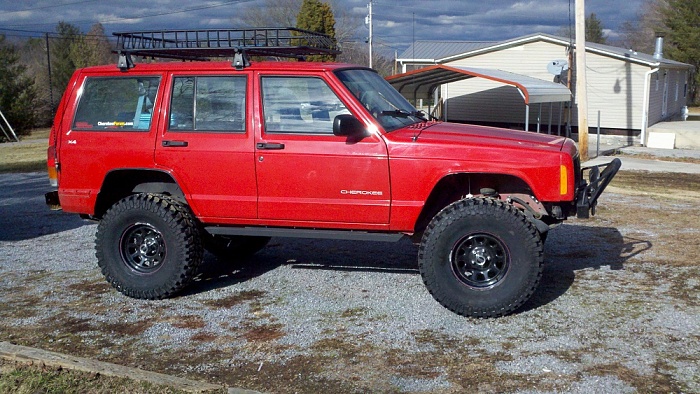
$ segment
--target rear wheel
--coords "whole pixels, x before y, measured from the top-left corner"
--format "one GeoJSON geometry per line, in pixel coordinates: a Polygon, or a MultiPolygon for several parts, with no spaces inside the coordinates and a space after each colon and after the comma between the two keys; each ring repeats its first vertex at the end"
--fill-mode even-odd
{"type": "Polygon", "coordinates": [[[512,313],[530,298],[539,283],[543,268],[543,244],[537,231],[524,214],[511,205],[489,198],[474,198],[457,201],[445,208],[433,218],[423,235],[419,250],[419,268],[426,287],[437,301],[450,310],[461,315],[476,317],[495,317],[512,313]]]}
{"type": "Polygon", "coordinates": [[[166,196],[151,194],[135,194],[120,200],[109,209],[101,220],[97,230],[96,243],[96,254],[100,268],[110,284],[125,295],[136,298],[147,299],[159,299],[171,296],[189,284],[195,275],[202,260],[203,250],[199,232],[193,216],[187,207],[166,196]]]}

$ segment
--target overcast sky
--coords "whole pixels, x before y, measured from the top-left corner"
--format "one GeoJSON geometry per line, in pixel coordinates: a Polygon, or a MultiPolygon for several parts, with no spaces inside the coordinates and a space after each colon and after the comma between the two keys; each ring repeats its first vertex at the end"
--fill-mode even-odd
{"type": "MultiPolygon", "coordinates": [[[[412,40],[442,40],[497,41],[538,32],[556,34],[569,24],[569,10],[573,14],[574,0],[546,0],[505,1],[501,0],[443,0],[439,1],[393,0],[373,0],[374,42],[389,52],[405,50],[412,40]]],[[[260,6],[266,0],[222,0],[200,1],[164,0],[0,0],[0,34],[15,36],[33,34],[16,31],[53,32],[58,21],[70,22],[86,33],[92,24],[101,22],[109,35],[115,31],[166,29],[193,29],[235,27],[250,27],[239,17],[243,8],[260,6]]],[[[643,0],[612,1],[608,0],[586,0],[586,14],[595,13],[602,22],[608,37],[615,40],[623,22],[635,20],[643,0]]],[[[357,21],[355,40],[362,41],[368,36],[368,30],[363,23],[368,11],[369,0],[335,0],[336,4],[357,21]]]]}

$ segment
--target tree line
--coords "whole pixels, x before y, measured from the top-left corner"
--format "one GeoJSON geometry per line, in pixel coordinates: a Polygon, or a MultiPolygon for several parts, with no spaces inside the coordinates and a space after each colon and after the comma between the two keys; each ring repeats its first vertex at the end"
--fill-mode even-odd
{"type": "MultiPolygon", "coordinates": [[[[51,124],[57,106],[71,76],[77,68],[96,65],[115,63],[116,58],[111,52],[113,48],[101,24],[94,24],[87,33],[82,33],[78,27],[61,21],[52,34],[11,42],[0,34],[0,109],[19,135],[27,134],[35,127],[45,127],[51,124]]],[[[591,42],[608,43],[646,53],[654,53],[654,36],[660,31],[666,35],[664,55],[673,60],[691,64],[700,71],[700,0],[647,0],[635,21],[624,23],[621,37],[615,42],[607,42],[602,23],[594,13],[586,19],[586,37],[591,42]]],[[[320,56],[307,59],[313,61],[336,61],[367,65],[369,56],[365,42],[356,40],[356,32],[363,23],[338,0],[263,0],[261,4],[243,9],[243,18],[249,27],[272,26],[290,26],[327,34],[340,43],[342,54],[334,58],[320,56]]],[[[393,59],[373,52],[373,64],[383,76],[391,74],[394,66],[393,59]]],[[[694,86],[700,86],[700,72],[696,72],[694,86]]],[[[693,88],[690,95],[694,100],[698,99],[693,88]]]]}

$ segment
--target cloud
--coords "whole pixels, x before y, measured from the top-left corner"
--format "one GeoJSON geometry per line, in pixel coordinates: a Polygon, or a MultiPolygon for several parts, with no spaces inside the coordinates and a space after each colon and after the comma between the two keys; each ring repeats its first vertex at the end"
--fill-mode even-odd
{"type": "MultiPolygon", "coordinates": [[[[521,0],[516,2],[504,0],[445,0],[428,2],[415,0],[375,0],[373,4],[375,37],[386,45],[403,50],[414,39],[428,40],[499,41],[538,32],[555,34],[569,23],[569,0],[521,0]]],[[[241,18],[243,7],[258,7],[268,0],[245,0],[220,7],[189,11],[185,10],[203,6],[221,4],[229,0],[209,0],[201,2],[185,2],[173,0],[123,0],[97,1],[78,4],[31,10],[30,2],[19,2],[15,0],[0,0],[0,21],[5,28],[52,31],[59,21],[73,23],[85,31],[95,22],[102,22],[110,35],[112,31],[167,29],[227,28],[248,26],[241,18]]],[[[586,0],[586,14],[595,13],[602,23],[608,37],[618,37],[620,25],[626,21],[634,20],[643,0],[626,0],[624,8],[617,2],[606,0],[586,0]]],[[[356,19],[355,39],[364,40],[368,32],[364,25],[364,19],[368,12],[368,0],[333,0],[334,7],[344,7],[343,15],[350,15],[356,19]]]]}

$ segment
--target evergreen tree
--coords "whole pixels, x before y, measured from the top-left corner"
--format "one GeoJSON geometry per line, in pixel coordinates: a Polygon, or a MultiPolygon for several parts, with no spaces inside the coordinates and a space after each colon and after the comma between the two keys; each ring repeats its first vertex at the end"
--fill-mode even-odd
{"type": "Polygon", "coordinates": [[[34,110],[36,101],[36,91],[34,85],[34,81],[29,77],[25,75],[26,67],[19,62],[20,56],[16,48],[12,45],[5,43],[5,36],[0,35],[0,109],[18,135],[28,134],[35,125],[36,115],[34,110]]]}
{"type": "MultiPolygon", "coordinates": [[[[304,0],[297,16],[297,22],[296,27],[300,29],[311,31],[328,35],[331,39],[335,40],[335,21],[332,9],[329,5],[318,0],[304,0]]],[[[333,61],[336,55],[315,55],[313,56],[308,56],[306,60],[313,61],[333,61]]]]}
{"type": "Polygon", "coordinates": [[[59,22],[56,28],[59,38],[51,40],[50,44],[51,48],[52,87],[54,88],[54,95],[59,98],[64,91],[73,73],[77,67],[74,55],[73,47],[80,38],[80,31],[78,27],[64,22],[59,22]]]}
{"type": "Polygon", "coordinates": [[[700,85],[700,73],[696,72],[700,69],[700,0],[669,0],[661,9],[664,24],[667,29],[665,42],[666,44],[664,51],[665,55],[671,59],[693,65],[696,69],[695,80],[695,86],[691,89],[693,101],[699,100],[694,89],[700,85]]]}
{"type": "Polygon", "coordinates": [[[604,35],[602,22],[595,13],[591,13],[590,16],[585,19],[585,36],[587,42],[606,44],[606,39],[604,35]]]}

